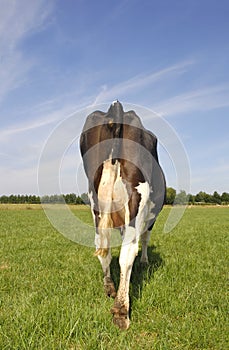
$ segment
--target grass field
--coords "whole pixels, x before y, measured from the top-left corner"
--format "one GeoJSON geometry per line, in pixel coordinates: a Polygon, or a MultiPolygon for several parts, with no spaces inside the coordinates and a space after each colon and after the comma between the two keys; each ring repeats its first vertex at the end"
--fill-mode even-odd
{"type": "MultiPolygon", "coordinates": [[[[110,311],[113,301],[105,296],[103,291],[102,272],[99,262],[93,255],[94,249],[77,245],[60,235],[51,225],[40,207],[32,207],[38,210],[28,210],[30,207],[14,207],[14,210],[0,210],[0,350],[27,349],[45,350],[58,349],[86,349],[90,350],[103,349],[153,349],[174,350],[178,349],[225,350],[229,348],[228,310],[228,272],[229,208],[214,207],[204,208],[195,207],[187,209],[181,221],[170,234],[163,233],[163,226],[170,208],[163,209],[155,226],[149,249],[149,266],[142,270],[137,256],[133,270],[130,294],[132,308],[130,329],[122,332],[113,325],[110,311]]],[[[119,278],[118,255],[119,251],[116,247],[113,251],[112,271],[116,286],[119,278]]],[[[90,213],[81,207],[75,210],[76,214],[90,221],[90,213]]]]}

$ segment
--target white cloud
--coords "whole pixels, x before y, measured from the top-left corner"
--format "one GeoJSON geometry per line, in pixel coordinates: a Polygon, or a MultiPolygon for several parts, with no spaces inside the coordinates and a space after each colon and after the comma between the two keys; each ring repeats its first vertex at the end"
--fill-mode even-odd
{"type": "Polygon", "coordinates": [[[159,71],[148,74],[144,74],[138,75],[130,79],[116,85],[112,87],[108,87],[107,85],[102,85],[102,91],[100,91],[95,100],[93,104],[105,102],[111,99],[119,98],[132,92],[133,91],[143,91],[141,90],[149,85],[157,83],[157,82],[167,78],[172,74],[180,74],[186,72],[187,67],[196,63],[192,60],[188,61],[180,62],[180,63],[172,65],[159,71]]]}
{"type": "Polygon", "coordinates": [[[44,114],[41,107],[35,119],[32,118],[28,121],[23,123],[11,125],[11,127],[0,130],[0,149],[5,150],[0,153],[1,166],[0,170],[1,178],[1,186],[0,193],[21,193],[29,192],[32,193],[37,193],[37,170],[39,159],[42,149],[45,144],[47,139],[51,132],[55,129],[56,125],[68,115],[73,112],[72,106],[63,106],[63,109],[54,109],[48,113],[44,114]],[[15,181],[12,179],[18,179],[15,181]]]}
{"type": "MultiPolygon", "coordinates": [[[[35,115],[31,109],[32,117],[28,121],[21,123],[16,123],[10,127],[0,130],[0,149],[5,151],[0,153],[0,158],[1,162],[0,172],[2,180],[1,183],[0,193],[37,193],[37,173],[39,164],[39,160],[43,148],[49,138],[59,125],[70,117],[74,117],[72,131],[77,136],[81,130],[81,125],[85,119],[81,118],[81,113],[79,110],[75,115],[76,105],[67,104],[60,108],[54,104],[53,105],[51,100],[37,107],[35,115]],[[17,179],[17,181],[12,182],[12,179],[17,179]],[[47,112],[47,105],[49,106],[47,112]]],[[[67,163],[68,169],[75,168],[77,160],[75,152],[67,163]]],[[[64,181],[65,187],[70,188],[66,176],[66,159],[64,165],[64,181]]],[[[68,134],[68,130],[63,129],[59,136],[63,138],[68,134]]],[[[60,141],[57,137],[56,142],[55,151],[57,151],[60,141]]],[[[71,173],[69,179],[76,179],[71,173]]]]}
{"type": "Polygon", "coordinates": [[[1,83],[0,88],[0,102],[6,97],[9,92],[23,84],[27,78],[27,74],[33,65],[35,63],[30,59],[24,57],[20,49],[20,45],[29,33],[39,30],[41,30],[48,16],[51,12],[53,2],[51,0],[48,5],[44,0],[36,0],[32,1],[22,0],[19,1],[15,0],[7,1],[9,0],[1,0],[0,25],[0,79],[1,83]]]}
{"type": "MultiPolygon", "coordinates": [[[[162,115],[169,116],[194,111],[205,111],[218,108],[227,107],[229,106],[229,84],[225,83],[226,84],[210,85],[201,87],[196,89],[192,89],[188,91],[166,99],[163,99],[151,107],[154,110],[162,115]]],[[[94,101],[94,105],[105,102],[118,98],[127,98],[127,96],[133,92],[138,92],[142,93],[146,87],[153,86],[158,87],[160,83],[163,92],[163,85],[170,80],[176,78],[189,70],[190,67],[197,63],[195,60],[187,60],[167,67],[159,71],[148,74],[141,74],[115,85],[110,87],[105,84],[101,86],[101,89],[94,101]]],[[[190,71],[189,74],[193,74],[190,71]]]]}
{"type": "Polygon", "coordinates": [[[39,128],[45,126],[54,122],[55,120],[55,118],[50,118],[46,120],[44,119],[36,120],[31,122],[25,123],[19,126],[20,125],[14,125],[13,127],[5,129],[0,132],[0,141],[2,141],[9,137],[14,136],[17,134],[19,134],[30,130],[39,128]]]}
{"type": "Polygon", "coordinates": [[[204,88],[194,90],[181,94],[160,102],[155,106],[153,106],[153,109],[166,116],[189,112],[194,111],[205,111],[218,108],[225,107],[229,106],[229,84],[219,84],[221,85],[202,87],[204,88]]]}
{"type": "Polygon", "coordinates": [[[53,2],[51,1],[48,3],[43,0],[35,0],[31,1],[23,0],[17,1],[19,0],[1,0],[0,25],[0,45],[1,49],[6,49],[9,53],[11,49],[14,50],[25,37],[25,36],[34,31],[40,30],[51,11],[53,2]]]}
{"type": "MultiPolygon", "coordinates": [[[[54,126],[59,122],[74,112],[75,112],[76,108],[74,105],[66,105],[61,108],[55,107],[53,105],[53,110],[47,111],[45,107],[47,106],[45,103],[38,108],[37,108],[32,118],[27,121],[23,123],[11,125],[11,126],[4,129],[0,130],[0,142],[4,142],[9,141],[11,137],[16,137],[28,131],[32,132],[34,136],[38,129],[49,126],[50,125],[55,124],[54,126]],[[42,107],[44,107],[44,111],[43,109],[42,107]]],[[[34,109],[26,112],[30,114],[34,112],[34,109]]],[[[45,135],[51,128],[46,128],[45,135]]],[[[54,127],[52,126],[51,129],[54,127]]]]}

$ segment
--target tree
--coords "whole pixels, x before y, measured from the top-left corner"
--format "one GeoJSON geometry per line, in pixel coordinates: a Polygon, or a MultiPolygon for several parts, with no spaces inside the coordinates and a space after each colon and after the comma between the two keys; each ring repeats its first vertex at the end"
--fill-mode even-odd
{"type": "Polygon", "coordinates": [[[42,203],[49,203],[50,201],[49,196],[47,195],[43,196],[42,195],[41,202],[42,203]]]}
{"type": "Polygon", "coordinates": [[[174,188],[170,187],[169,187],[167,188],[166,189],[166,204],[173,204],[174,201],[176,196],[176,190],[174,188]]]}
{"type": "Polygon", "coordinates": [[[175,200],[174,199],[174,204],[183,205],[188,203],[188,197],[185,191],[183,190],[182,189],[178,195],[177,193],[175,200]]]}
{"type": "Polygon", "coordinates": [[[76,204],[84,204],[84,202],[80,196],[77,196],[76,200],[76,204]]]}
{"type": "Polygon", "coordinates": [[[206,197],[206,193],[202,191],[199,192],[199,193],[195,195],[195,202],[205,202],[206,197]]]}
{"type": "Polygon", "coordinates": [[[188,200],[189,204],[194,204],[195,200],[195,196],[191,195],[193,194],[188,194],[188,200]]]}
{"type": "Polygon", "coordinates": [[[9,202],[9,200],[8,196],[4,195],[2,197],[1,195],[0,202],[5,204],[9,202]]]}
{"type": "Polygon", "coordinates": [[[90,202],[89,198],[87,193],[83,193],[81,196],[81,198],[84,204],[89,204],[90,202]]]}
{"type": "Polygon", "coordinates": [[[225,192],[223,192],[221,196],[221,202],[225,203],[229,203],[229,193],[225,192]]]}
{"type": "Polygon", "coordinates": [[[12,194],[12,195],[9,196],[9,203],[14,204],[18,203],[17,202],[17,196],[12,194]]]}
{"type": "Polygon", "coordinates": [[[214,203],[219,204],[221,204],[221,197],[218,193],[217,191],[214,191],[213,195],[213,199],[214,203]]]}

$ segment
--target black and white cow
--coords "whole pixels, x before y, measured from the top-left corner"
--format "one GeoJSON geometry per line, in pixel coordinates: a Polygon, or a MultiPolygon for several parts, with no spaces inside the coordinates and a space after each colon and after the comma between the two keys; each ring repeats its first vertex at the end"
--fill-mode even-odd
{"type": "Polygon", "coordinates": [[[142,249],[141,262],[148,263],[147,246],[150,236],[150,231],[164,203],[165,193],[165,179],[158,162],[157,147],[157,140],[154,134],[144,128],[139,118],[134,111],[125,112],[120,102],[114,101],[107,112],[96,111],[88,116],[81,135],[80,146],[85,170],[89,184],[89,195],[96,231],[95,237],[96,253],[101,263],[104,275],[104,284],[107,295],[116,298],[112,310],[114,323],[122,329],[127,329],[129,325],[129,289],[130,277],[133,263],[138,252],[138,243],[140,237],[142,242],[142,249]],[[111,252],[110,239],[113,228],[119,229],[122,237],[122,243],[119,260],[120,268],[120,282],[117,294],[110,274],[111,252]]]}

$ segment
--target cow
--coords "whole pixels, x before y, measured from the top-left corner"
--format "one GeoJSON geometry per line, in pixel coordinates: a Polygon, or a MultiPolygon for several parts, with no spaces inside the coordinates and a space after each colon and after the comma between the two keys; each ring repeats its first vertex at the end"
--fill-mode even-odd
{"type": "Polygon", "coordinates": [[[87,118],[80,137],[80,148],[85,172],[88,179],[88,192],[95,228],[95,242],[96,250],[95,254],[98,258],[102,266],[104,277],[104,287],[107,295],[115,298],[114,305],[111,311],[113,315],[113,322],[121,329],[127,329],[130,323],[129,316],[129,287],[132,268],[135,258],[138,254],[138,244],[141,237],[142,247],[141,263],[148,263],[147,248],[150,236],[150,232],[155,222],[157,216],[163,207],[165,196],[165,178],[158,161],[157,146],[157,139],[155,135],[143,127],[140,119],[133,110],[124,112],[122,104],[117,100],[112,103],[107,112],[97,111],[90,114],[87,118]],[[120,231],[122,240],[119,258],[120,270],[120,281],[117,293],[110,273],[111,253],[111,233],[115,228],[120,231]]]}

